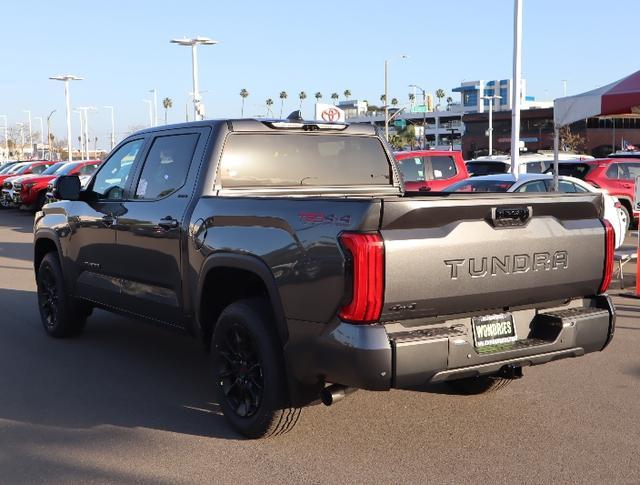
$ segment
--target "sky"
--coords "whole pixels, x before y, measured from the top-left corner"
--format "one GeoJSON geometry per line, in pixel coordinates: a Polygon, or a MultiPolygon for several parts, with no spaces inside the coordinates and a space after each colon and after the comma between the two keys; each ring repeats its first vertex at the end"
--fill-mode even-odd
{"type": "MultiPolygon", "coordinates": [[[[300,1],[181,1],[147,0],[75,1],[3,1],[0,35],[0,114],[7,114],[9,126],[28,121],[23,109],[45,118],[53,109],[52,130],[58,139],[66,138],[65,111],[63,83],[47,79],[54,74],[72,74],[85,79],[71,84],[72,106],[95,106],[97,111],[89,114],[90,139],[97,135],[99,148],[108,146],[110,114],[105,105],[115,106],[116,138],[148,124],[148,106],[142,99],[151,99],[150,89],[157,89],[159,118],[165,120],[161,100],[168,96],[174,103],[168,114],[168,122],[184,122],[188,94],[192,89],[190,49],[168,43],[171,38],[203,35],[220,41],[218,45],[199,48],[200,84],[208,118],[238,117],[241,109],[240,89],[249,90],[244,115],[265,115],[265,99],[273,99],[275,116],[280,112],[279,93],[284,90],[290,95],[284,106],[284,115],[299,107],[298,92],[308,93],[302,112],[311,117],[314,92],[320,91],[328,103],[332,92],[352,91],[352,98],[378,103],[384,88],[384,61],[389,59],[389,97],[406,103],[410,84],[418,84],[431,93],[441,87],[448,94],[463,81],[512,78],[513,0],[443,2],[438,0],[402,2],[346,0],[300,1]]],[[[636,20],[640,13],[639,0],[524,0],[522,74],[527,83],[527,94],[548,100],[562,95],[562,80],[567,80],[568,94],[574,94],[606,84],[638,70],[636,20]]],[[[78,115],[71,115],[74,141],[79,131],[78,115]]],[[[34,131],[39,131],[39,122],[34,122],[34,131]]]]}

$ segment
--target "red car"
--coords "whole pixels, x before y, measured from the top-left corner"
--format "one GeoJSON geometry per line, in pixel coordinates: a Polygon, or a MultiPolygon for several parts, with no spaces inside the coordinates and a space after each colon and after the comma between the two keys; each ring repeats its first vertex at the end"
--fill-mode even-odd
{"type": "MultiPolygon", "coordinates": [[[[598,188],[606,189],[609,194],[618,198],[626,215],[630,225],[639,218],[640,212],[633,210],[634,188],[635,179],[640,173],[640,160],[636,158],[606,158],[601,159],[574,161],[559,161],[559,175],[568,175],[582,179],[598,188]],[[629,217],[633,212],[633,219],[629,217]]],[[[550,167],[549,172],[554,169],[550,167]]]]}
{"type": "Polygon", "coordinates": [[[13,204],[29,210],[40,210],[44,204],[49,182],[55,178],[62,175],[77,175],[80,177],[93,175],[101,161],[79,161],[77,162],[61,162],[54,165],[40,175],[16,179],[13,183],[13,204]]]}
{"type": "Polygon", "coordinates": [[[7,178],[19,175],[33,174],[40,174],[50,166],[57,162],[49,161],[31,161],[27,162],[19,162],[13,165],[10,170],[5,173],[0,174],[0,188],[4,182],[7,178]]]}
{"type": "Polygon", "coordinates": [[[454,183],[469,177],[461,152],[457,151],[419,150],[415,151],[395,152],[396,161],[407,191],[440,191],[454,183]]]}

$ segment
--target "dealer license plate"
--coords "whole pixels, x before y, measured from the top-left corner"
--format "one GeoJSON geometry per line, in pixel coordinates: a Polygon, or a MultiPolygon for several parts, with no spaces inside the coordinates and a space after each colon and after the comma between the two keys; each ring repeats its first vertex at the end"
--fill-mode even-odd
{"type": "Polygon", "coordinates": [[[481,347],[512,342],[517,339],[512,315],[509,313],[504,313],[500,314],[488,315],[472,317],[472,325],[475,347],[481,347]]]}

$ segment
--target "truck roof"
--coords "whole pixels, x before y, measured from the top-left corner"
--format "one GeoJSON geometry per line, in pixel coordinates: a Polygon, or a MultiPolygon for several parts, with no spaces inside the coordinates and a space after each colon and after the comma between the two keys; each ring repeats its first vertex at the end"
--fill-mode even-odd
{"type": "Polygon", "coordinates": [[[373,136],[377,134],[377,130],[375,126],[368,123],[330,123],[317,120],[262,119],[252,118],[231,118],[227,119],[215,119],[189,122],[146,128],[135,133],[142,134],[174,129],[197,127],[208,127],[215,128],[225,123],[231,132],[268,132],[285,131],[315,133],[320,132],[342,133],[352,135],[366,135],[373,136]]]}

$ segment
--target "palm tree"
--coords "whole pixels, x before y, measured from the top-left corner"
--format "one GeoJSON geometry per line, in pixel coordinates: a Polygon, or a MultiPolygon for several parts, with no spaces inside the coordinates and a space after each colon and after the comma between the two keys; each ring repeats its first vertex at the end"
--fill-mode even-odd
{"type": "Polygon", "coordinates": [[[322,93],[320,92],[316,92],[315,95],[314,95],[318,103],[322,98],[322,93]]]}
{"type": "Polygon", "coordinates": [[[411,104],[412,104],[412,106],[415,101],[415,95],[413,93],[409,93],[408,97],[411,104]]]}
{"type": "Polygon", "coordinates": [[[447,110],[451,109],[450,108],[450,106],[453,102],[453,98],[450,96],[446,98],[447,106],[447,110]]]}
{"type": "Polygon", "coordinates": [[[284,102],[288,97],[288,95],[286,91],[281,91],[279,95],[280,101],[281,99],[280,118],[282,118],[283,106],[284,102]]]}
{"type": "Polygon", "coordinates": [[[302,105],[303,101],[307,98],[307,96],[306,92],[302,91],[298,94],[300,101],[300,110],[302,110],[302,105]]]}
{"type": "Polygon", "coordinates": [[[239,93],[242,99],[241,116],[242,118],[243,116],[244,110],[245,100],[249,95],[249,91],[243,88],[239,93]]]}
{"type": "Polygon", "coordinates": [[[335,92],[331,94],[331,99],[333,100],[334,104],[334,106],[339,98],[339,97],[338,93],[335,92]]]}
{"type": "Polygon", "coordinates": [[[162,100],[162,104],[164,108],[165,112],[165,126],[167,123],[168,111],[169,107],[170,109],[173,105],[172,99],[167,97],[162,100]]]}
{"type": "Polygon", "coordinates": [[[344,94],[344,95],[347,101],[348,99],[349,101],[349,97],[351,96],[351,91],[348,89],[346,89],[343,94],[344,94]]]}
{"type": "Polygon", "coordinates": [[[396,98],[392,98],[391,103],[392,106],[395,107],[398,105],[398,99],[396,98]]]}
{"type": "Polygon", "coordinates": [[[441,103],[441,99],[444,98],[445,98],[446,94],[444,90],[442,89],[437,89],[435,93],[436,98],[438,99],[438,103],[437,108],[439,108],[441,103]]]}
{"type": "Polygon", "coordinates": [[[386,96],[387,95],[383,94],[380,96],[380,100],[383,105],[386,105],[386,96]]]}
{"type": "Polygon", "coordinates": [[[273,117],[273,114],[271,109],[271,105],[272,107],[274,103],[272,99],[270,98],[268,98],[265,103],[267,108],[267,116],[270,112],[273,117]]]}

